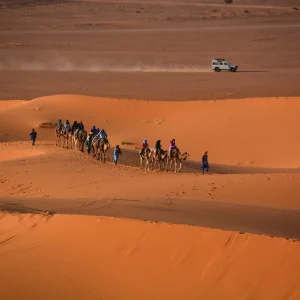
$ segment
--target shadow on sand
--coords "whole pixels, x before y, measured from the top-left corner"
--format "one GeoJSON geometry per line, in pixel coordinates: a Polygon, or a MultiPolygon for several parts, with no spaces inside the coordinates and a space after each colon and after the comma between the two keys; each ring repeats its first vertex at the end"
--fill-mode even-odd
{"type": "Polygon", "coordinates": [[[271,72],[268,70],[237,70],[237,72],[242,73],[262,73],[271,72]]]}

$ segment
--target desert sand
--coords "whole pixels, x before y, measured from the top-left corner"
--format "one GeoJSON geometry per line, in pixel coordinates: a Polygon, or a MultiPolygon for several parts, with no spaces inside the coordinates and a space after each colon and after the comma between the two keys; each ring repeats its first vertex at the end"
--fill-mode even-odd
{"type": "Polygon", "coordinates": [[[212,300],[253,299],[300,300],[300,138],[300,42],[299,1],[295,0],[236,0],[231,6],[217,0],[197,2],[174,0],[156,2],[128,0],[101,1],[68,1],[0,0],[0,299],[131,299],[205,299],[212,300]],[[111,146],[105,164],[82,152],[55,146],[55,130],[43,124],[54,124],[58,119],[83,121],[88,132],[92,125],[106,129],[111,146]],[[173,137],[182,152],[186,151],[190,154],[179,173],[140,170],[138,150],[146,137],[151,148],[159,138],[165,150],[173,137]],[[237,73],[213,73],[210,68],[211,58],[222,56],[239,65],[237,73]],[[200,163],[204,151],[208,151],[210,166],[209,174],[201,174],[200,163]],[[112,162],[113,146],[120,144],[123,153],[117,167],[112,162]],[[38,131],[36,146],[30,145],[29,134],[33,127],[38,131]]]}
{"type": "Polygon", "coordinates": [[[6,231],[1,236],[0,261],[2,280],[6,283],[0,292],[3,299],[41,299],[153,299],[196,299],[203,298],[215,300],[220,299],[299,299],[300,293],[298,280],[299,276],[300,262],[299,258],[300,244],[289,240],[186,226],[99,217],[58,215],[54,216],[32,215],[12,215],[2,214],[0,218],[1,229],[6,231]],[[15,282],[18,282],[18,289],[15,289],[15,282]]]}
{"type": "Polygon", "coordinates": [[[1,37],[0,48],[0,99],[31,99],[47,95],[60,94],[76,94],[98,96],[113,98],[125,98],[155,100],[203,100],[238,99],[260,97],[299,96],[300,66],[299,24],[300,5],[298,0],[234,0],[233,5],[224,5],[223,0],[197,1],[167,0],[158,2],[154,1],[119,0],[110,1],[96,0],[92,1],[44,0],[7,0],[2,2],[0,30],[1,37]],[[211,60],[215,57],[225,57],[233,63],[239,65],[239,73],[211,73],[211,60]]]}

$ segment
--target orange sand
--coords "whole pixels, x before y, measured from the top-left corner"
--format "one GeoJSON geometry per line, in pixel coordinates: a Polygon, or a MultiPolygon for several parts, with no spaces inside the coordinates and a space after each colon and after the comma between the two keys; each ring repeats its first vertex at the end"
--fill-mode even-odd
{"type": "Polygon", "coordinates": [[[10,215],[2,214],[0,218],[0,227],[2,232],[0,240],[0,270],[2,286],[0,294],[3,299],[81,299],[165,299],[208,299],[212,300],[251,299],[282,299],[297,300],[300,296],[299,280],[300,272],[300,243],[282,239],[220,231],[180,225],[172,225],[112,218],[58,215],[51,217],[36,215],[10,215]]]}
{"type": "Polygon", "coordinates": [[[0,161],[7,161],[19,159],[26,158],[39,155],[43,155],[45,152],[35,149],[17,149],[6,147],[0,147],[0,161]]]}
{"type": "Polygon", "coordinates": [[[0,100],[0,111],[10,108],[18,106],[21,104],[23,104],[27,102],[28,101],[22,100],[0,100]]]}
{"type": "MultiPolygon", "coordinates": [[[[93,125],[106,129],[112,144],[119,143],[124,140],[140,144],[145,137],[153,147],[156,140],[161,139],[164,148],[168,147],[170,139],[175,138],[181,150],[190,152],[192,160],[200,160],[203,152],[208,149],[211,162],[234,165],[243,165],[247,166],[300,168],[300,140],[298,136],[300,128],[300,103],[299,98],[246,99],[241,100],[186,102],[164,102],[108,99],[80,96],[65,95],[39,98],[19,106],[0,112],[0,126],[2,134],[0,140],[22,140],[27,139],[29,130],[33,127],[37,127],[39,123],[60,118],[71,120],[82,120],[88,129],[93,125]],[[10,121],[12,117],[16,125],[11,129],[10,121]],[[9,137],[2,135],[9,132],[9,137]]],[[[39,139],[54,139],[54,130],[40,131],[39,139]]]]}

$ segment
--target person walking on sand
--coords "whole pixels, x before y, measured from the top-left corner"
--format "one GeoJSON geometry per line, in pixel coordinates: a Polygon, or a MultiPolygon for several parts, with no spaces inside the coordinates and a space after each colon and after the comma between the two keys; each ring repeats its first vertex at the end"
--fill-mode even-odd
{"type": "Polygon", "coordinates": [[[202,165],[201,163],[202,172],[204,175],[204,170],[207,169],[207,174],[209,170],[208,155],[208,151],[205,151],[204,155],[202,157],[202,165]]]}
{"type": "Polygon", "coordinates": [[[121,149],[120,149],[119,145],[116,145],[116,148],[114,150],[114,161],[115,165],[117,165],[119,157],[119,155],[122,155],[121,149]]]}
{"type": "Polygon", "coordinates": [[[29,135],[32,142],[32,145],[35,145],[36,137],[37,137],[37,133],[34,128],[33,128],[30,134],[29,135]]]}

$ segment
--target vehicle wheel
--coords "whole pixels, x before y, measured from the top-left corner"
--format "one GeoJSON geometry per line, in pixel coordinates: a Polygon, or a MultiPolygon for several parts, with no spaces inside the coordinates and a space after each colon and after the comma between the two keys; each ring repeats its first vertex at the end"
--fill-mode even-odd
{"type": "Polygon", "coordinates": [[[235,68],[231,67],[230,70],[230,72],[235,72],[235,68]]]}
{"type": "Polygon", "coordinates": [[[213,70],[215,70],[215,72],[220,72],[221,70],[217,67],[213,70]]]}

